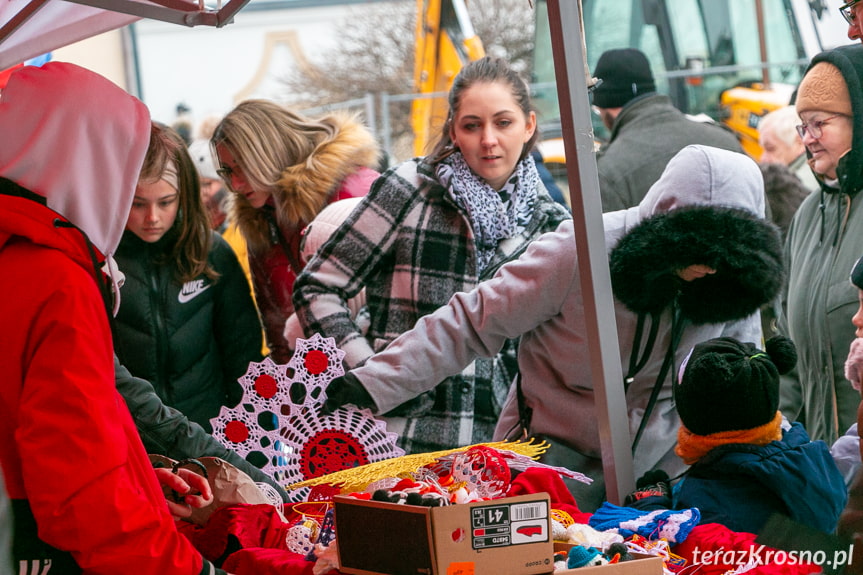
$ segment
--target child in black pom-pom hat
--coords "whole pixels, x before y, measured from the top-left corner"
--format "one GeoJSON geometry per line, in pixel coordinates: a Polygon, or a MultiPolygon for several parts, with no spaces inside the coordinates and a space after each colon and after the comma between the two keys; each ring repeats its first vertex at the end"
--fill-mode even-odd
{"type": "Polygon", "coordinates": [[[845,483],[824,441],[811,441],[801,423],[789,425],[778,410],[779,394],[779,375],[792,369],[796,361],[796,351],[792,340],[779,336],[767,340],[765,351],[732,338],[716,338],[696,345],[681,365],[673,394],[681,421],[676,452],[691,467],[674,489],[674,508],[698,507],[702,514],[702,523],[718,522],[736,531],[758,533],[772,513],[782,513],[797,521],[825,532],[833,532],[846,499],[845,483]]]}

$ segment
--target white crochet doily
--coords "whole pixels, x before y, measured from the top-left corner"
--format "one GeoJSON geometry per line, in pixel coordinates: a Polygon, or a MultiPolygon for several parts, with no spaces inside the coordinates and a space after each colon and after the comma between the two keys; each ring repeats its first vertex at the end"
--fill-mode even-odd
{"type": "MultiPolygon", "coordinates": [[[[326,388],[333,379],[343,374],[342,361],[345,354],[335,346],[334,340],[316,334],[307,340],[297,338],[295,354],[287,365],[278,365],[268,358],[259,363],[250,363],[248,371],[239,381],[245,392],[239,404],[232,408],[222,407],[219,415],[211,420],[214,437],[221,443],[258,466],[281,485],[289,485],[341,470],[404,455],[404,451],[396,445],[397,434],[386,432],[385,422],[374,418],[370,410],[344,407],[324,417],[318,412],[326,399],[326,388]]],[[[289,493],[294,501],[305,500],[309,492],[309,487],[289,493]]]]}

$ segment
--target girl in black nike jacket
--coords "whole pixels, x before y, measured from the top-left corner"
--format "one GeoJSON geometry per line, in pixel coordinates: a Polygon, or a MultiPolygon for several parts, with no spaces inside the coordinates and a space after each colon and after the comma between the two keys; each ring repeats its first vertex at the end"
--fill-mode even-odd
{"type": "Polygon", "coordinates": [[[116,254],[119,270],[125,274],[120,310],[116,318],[114,338],[116,351],[121,362],[136,376],[149,380],[162,400],[211,432],[210,419],[218,415],[221,405],[235,407],[243,394],[237,379],[246,372],[249,362],[261,360],[262,339],[260,323],[247,280],[232,249],[219,235],[211,231],[200,195],[198,176],[184,143],[174,131],[165,126],[154,124],[148,149],[123,237],[116,254]]]}

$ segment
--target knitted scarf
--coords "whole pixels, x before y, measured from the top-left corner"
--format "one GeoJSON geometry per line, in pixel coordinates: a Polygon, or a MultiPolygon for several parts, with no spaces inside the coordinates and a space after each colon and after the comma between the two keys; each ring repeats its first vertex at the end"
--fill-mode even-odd
{"type": "Polygon", "coordinates": [[[495,190],[471,170],[460,152],[455,152],[436,166],[436,174],[441,185],[448,189],[458,205],[467,212],[474,235],[477,252],[478,276],[482,273],[491,261],[501,240],[512,237],[521,232],[530,221],[536,201],[539,177],[533,158],[529,155],[516,165],[515,171],[500,191],[495,190]]]}
{"type": "Polygon", "coordinates": [[[698,435],[691,432],[682,424],[678,431],[678,443],[675,449],[675,453],[682,458],[687,465],[691,465],[695,463],[716,447],[727,444],[743,444],[764,445],[782,438],[782,432],[781,428],[782,414],[778,410],[773,420],[763,425],[751,429],[727,431],[704,435],[698,435]]]}

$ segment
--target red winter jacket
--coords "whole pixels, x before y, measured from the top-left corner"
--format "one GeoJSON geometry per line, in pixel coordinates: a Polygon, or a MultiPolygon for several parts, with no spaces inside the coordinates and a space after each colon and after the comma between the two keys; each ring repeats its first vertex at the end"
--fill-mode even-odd
{"type": "Polygon", "coordinates": [[[111,333],[103,300],[95,279],[95,263],[82,233],[37,200],[9,195],[23,190],[8,180],[0,179],[0,315],[3,319],[0,344],[0,463],[15,513],[16,559],[52,560],[51,573],[72,573],[79,567],[86,573],[153,575],[211,573],[215,571],[176,528],[125,403],[115,388],[111,333]]]}

